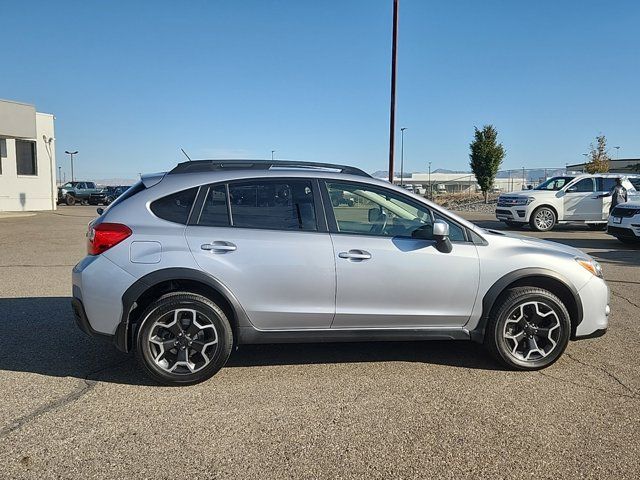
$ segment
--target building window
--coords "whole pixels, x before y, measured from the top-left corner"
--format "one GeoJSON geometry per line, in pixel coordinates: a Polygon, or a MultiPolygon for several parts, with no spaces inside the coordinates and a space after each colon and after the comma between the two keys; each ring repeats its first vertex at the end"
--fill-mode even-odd
{"type": "Polygon", "coordinates": [[[17,171],[17,175],[37,175],[36,142],[30,141],[16,140],[16,149],[17,171]]]}
{"type": "Polygon", "coordinates": [[[2,163],[3,165],[2,159],[7,157],[7,154],[6,139],[2,138],[0,138],[0,174],[2,174],[2,163]]]}

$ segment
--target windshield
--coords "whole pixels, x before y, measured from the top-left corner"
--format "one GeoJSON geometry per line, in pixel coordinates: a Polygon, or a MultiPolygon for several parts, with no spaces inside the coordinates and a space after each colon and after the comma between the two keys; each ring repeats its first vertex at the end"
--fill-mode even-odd
{"type": "Polygon", "coordinates": [[[560,177],[553,177],[542,183],[535,188],[535,190],[540,190],[557,191],[561,189],[575,177],[565,176],[560,177]]]}

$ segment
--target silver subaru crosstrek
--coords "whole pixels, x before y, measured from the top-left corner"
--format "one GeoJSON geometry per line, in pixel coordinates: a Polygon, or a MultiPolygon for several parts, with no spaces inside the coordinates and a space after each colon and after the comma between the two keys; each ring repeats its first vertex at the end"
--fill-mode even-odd
{"type": "Polygon", "coordinates": [[[88,225],[88,255],[73,268],[73,307],[77,323],[84,332],[109,339],[123,352],[135,349],[142,365],[154,379],[166,384],[192,384],[213,376],[226,362],[234,345],[258,343],[449,339],[480,341],[504,366],[524,370],[542,369],[560,358],[570,339],[597,337],[607,331],[610,295],[598,263],[577,249],[555,243],[483,229],[422,198],[351,167],[307,162],[244,161],[201,161],[183,162],[167,173],[145,176],[88,225]]]}

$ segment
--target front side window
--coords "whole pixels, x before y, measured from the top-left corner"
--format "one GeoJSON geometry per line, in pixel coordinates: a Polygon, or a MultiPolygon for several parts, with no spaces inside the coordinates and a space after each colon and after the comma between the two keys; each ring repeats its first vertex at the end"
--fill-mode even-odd
{"type": "Polygon", "coordinates": [[[317,225],[311,181],[302,179],[272,180],[253,180],[228,184],[232,225],[238,227],[289,230],[316,231],[317,225]]]}
{"type": "Polygon", "coordinates": [[[15,140],[16,150],[17,174],[20,175],[37,175],[36,143],[32,141],[15,140]]]}
{"type": "Polygon", "coordinates": [[[553,177],[538,185],[534,190],[544,190],[557,191],[563,188],[567,183],[571,181],[574,177],[553,177]]]}
{"type": "Polygon", "coordinates": [[[569,187],[568,192],[582,192],[580,193],[589,192],[594,192],[594,183],[592,178],[586,178],[577,182],[569,187]]]}
{"type": "MultiPolygon", "coordinates": [[[[172,222],[183,224],[187,224],[188,218],[195,199],[198,188],[194,187],[189,189],[172,194],[159,199],[152,202],[150,206],[151,211],[159,218],[172,222]]],[[[118,200],[122,199],[123,195],[118,200]]]]}
{"type": "MultiPolygon", "coordinates": [[[[428,207],[408,202],[400,195],[395,192],[384,189],[372,188],[363,185],[339,182],[326,183],[337,226],[339,233],[363,234],[392,237],[396,236],[426,239],[432,238],[434,216],[428,207]]],[[[466,241],[463,228],[438,214],[434,218],[448,223],[450,228],[450,240],[455,241],[466,241]]]]}

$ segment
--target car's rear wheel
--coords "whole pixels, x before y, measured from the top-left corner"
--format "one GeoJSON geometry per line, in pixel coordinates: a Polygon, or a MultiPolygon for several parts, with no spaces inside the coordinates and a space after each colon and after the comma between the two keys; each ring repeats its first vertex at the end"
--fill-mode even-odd
{"type": "Polygon", "coordinates": [[[142,315],[143,321],[137,333],[136,347],[138,359],[152,378],[165,385],[188,385],[198,383],[210,378],[224,366],[230,354],[233,343],[233,334],[228,318],[220,307],[207,298],[200,295],[186,292],[174,292],[163,296],[149,306],[142,315]]]}
{"type": "Polygon", "coordinates": [[[110,196],[108,196],[105,198],[104,205],[110,205],[114,200],[114,198],[110,196]]]}
{"type": "Polygon", "coordinates": [[[76,201],[76,198],[72,195],[68,195],[65,197],[65,201],[66,205],[71,206],[75,205],[76,201]]]}
{"type": "Polygon", "coordinates": [[[509,290],[498,299],[490,314],[484,341],[485,345],[497,360],[509,368],[521,370],[536,370],[544,368],[555,362],[563,353],[568,343],[571,331],[571,321],[566,307],[558,297],[546,290],[533,287],[518,287],[509,290]]]}
{"type": "Polygon", "coordinates": [[[533,230],[540,231],[549,231],[555,226],[557,219],[555,212],[551,208],[542,206],[544,207],[540,207],[533,212],[530,219],[530,225],[533,230]]]}

